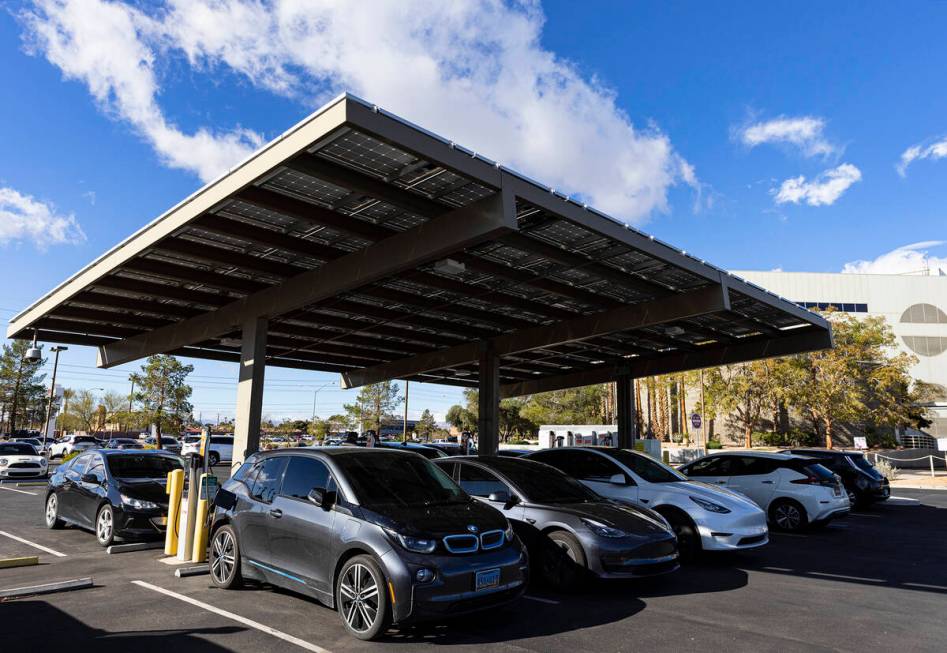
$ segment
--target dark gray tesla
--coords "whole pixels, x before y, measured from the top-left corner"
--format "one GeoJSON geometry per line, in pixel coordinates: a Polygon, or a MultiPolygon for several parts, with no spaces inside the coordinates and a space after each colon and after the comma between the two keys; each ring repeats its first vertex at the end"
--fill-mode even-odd
{"type": "Polygon", "coordinates": [[[243,578],[260,580],[305,594],[337,609],[347,630],[360,639],[373,639],[383,634],[389,625],[489,608],[513,600],[523,592],[528,578],[528,557],[502,513],[467,495],[450,477],[419,454],[385,448],[342,447],[275,450],[253,454],[218,492],[210,540],[209,559],[213,583],[224,588],[238,586],[243,578]]]}
{"type": "Polygon", "coordinates": [[[569,587],[579,580],[575,572],[583,569],[602,578],[645,576],[675,571],[679,566],[676,537],[665,519],[650,509],[620,504],[602,497],[559,470],[543,463],[525,459],[499,456],[490,458],[456,457],[436,460],[435,464],[450,474],[466,492],[503,511],[527,546],[535,568],[552,584],[569,587]],[[563,552],[573,564],[564,564],[558,560],[563,552]],[[550,553],[549,542],[555,545],[550,553]]]}

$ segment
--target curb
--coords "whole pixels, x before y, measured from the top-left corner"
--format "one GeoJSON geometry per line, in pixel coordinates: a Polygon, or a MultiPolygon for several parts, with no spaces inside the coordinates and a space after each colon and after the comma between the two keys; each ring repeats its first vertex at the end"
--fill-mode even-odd
{"type": "Polygon", "coordinates": [[[5,599],[13,599],[28,596],[38,595],[89,588],[93,587],[93,581],[92,577],[81,578],[39,585],[0,590],[0,598],[5,599]]]}
{"type": "Polygon", "coordinates": [[[195,566],[179,568],[175,570],[174,575],[179,578],[208,574],[209,574],[209,568],[207,564],[195,566]]]}
{"type": "Polygon", "coordinates": [[[106,553],[109,554],[117,554],[121,553],[145,550],[160,549],[164,548],[164,542],[141,542],[139,543],[133,543],[107,546],[106,553]]]}
{"type": "Polygon", "coordinates": [[[39,561],[38,556],[28,556],[24,557],[20,557],[0,559],[0,569],[12,568],[37,565],[39,561]]]}

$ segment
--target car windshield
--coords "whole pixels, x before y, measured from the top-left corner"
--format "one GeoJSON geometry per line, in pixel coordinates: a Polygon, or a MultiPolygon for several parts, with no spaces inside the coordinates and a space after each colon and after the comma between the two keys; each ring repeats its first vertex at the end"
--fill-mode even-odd
{"type": "Polygon", "coordinates": [[[25,443],[11,442],[9,443],[0,443],[0,455],[36,455],[36,450],[32,445],[25,443]]]}
{"type": "Polygon", "coordinates": [[[608,450],[608,454],[616,459],[645,481],[653,483],[660,483],[684,481],[688,480],[685,476],[667,465],[662,464],[643,454],[624,449],[608,450]]]}
{"type": "Polygon", "coordinates": [[[95,443],[96,441],[94,437],[88,436],[78,436],[73,439],[73,444],[84,443],[95,443]]]}
{"type": "Polygon", "coordinates": [[[360,504],[370,509],[381,509],[398,506],[420,506],[443,505],[453,503],[465,503],[470,500],[467,494],[452,481],[449,476],[427,460],[418,456],[409,456],[399,452],[376,451],[372,452],[359,451],[337,456],[333,458],[352,487],[360,504]]]}
{"type": "Polygon", "coordinates": [[[164,456],[133,454],[108,456],[108,463],[109,469],[114,477],[123,479],[146,478],[165,478],[169,472],[183,468],[180,460],[170,456],[164,456]]]}
{"type": "Polygon", "coordinates": [[[515,458],[500,458],[490,462],[489,467],[505,475],[514,486],[531,502],[545,504],[583,503],[600,500],[598,495],[573,478],[556,469],[541,463],[515,458]]]}
{"type": "Polygon", "coordinates": [[[856,467],[861,470],[867,472],[873,476],[881,474],[863,454],[852,454],[847,456],[848,460],[856,467]]]}

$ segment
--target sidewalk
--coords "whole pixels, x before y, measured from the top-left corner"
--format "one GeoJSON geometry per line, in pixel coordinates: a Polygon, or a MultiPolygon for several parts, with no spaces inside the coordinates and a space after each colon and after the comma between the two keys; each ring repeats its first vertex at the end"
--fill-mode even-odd
{"type": "Polygon", "coordinates": [[[940,470],[935,471],[936,476],[932,478],[929,470],[923,469],[899,469],[897,472],[897,479],[890,482],[891,488],[942,489],[947,491],[947,472],[940,470]]]}

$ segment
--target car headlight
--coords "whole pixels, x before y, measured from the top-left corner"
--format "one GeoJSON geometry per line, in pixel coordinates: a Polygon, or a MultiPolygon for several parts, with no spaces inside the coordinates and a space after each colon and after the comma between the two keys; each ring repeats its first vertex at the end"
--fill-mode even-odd
{"type": "Polygon", "coordinates": [[[41,458],[39,462],[40,466],[44,467],[48,464],[46,459],[45,458],[41,458]]]}
{"type": "Polygon", "coordinates": [[[384,529],[387,534],[401,545],[406,550],[418,553],[432,553],[436,547],[436,540],[431,538],[422,538],[404,535],[390,529],[384,529]]]}
{"type": "Polygon", "coordinates": [[[8,460],[4,458],[0,458],[0,467],[4,467],[7,466],[8,462],[8,460]]]}
{"type": "Polygon", "coordinates": [[[157,509],[159,506],[155,503],[150,501],[129,497],[121,493],[121,499],[124,504],[135,509],[146,510],[157,509]]]}
{"type": "Polygon", "coordinates": [[[585,518],[581,518],[581,521],[594,533],[599,536],[609,538],[618,538],[627,536],[627,533],[619,529],[611,527],[607,525],[597,521],[585,518]]]}
{"type": "Polygon", "coordinates": [[[692,496],[688,497],[695,503],[707,511],[720,514],[726,514],[731,512],[731,510],[723,506],[708,500],[699,497],[692,496]]]}

